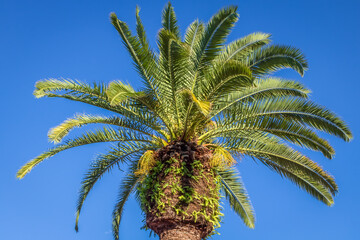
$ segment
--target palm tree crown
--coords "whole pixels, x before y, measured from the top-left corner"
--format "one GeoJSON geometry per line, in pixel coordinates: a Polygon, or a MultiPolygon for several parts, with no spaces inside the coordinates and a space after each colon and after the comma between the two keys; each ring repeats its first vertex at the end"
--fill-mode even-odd
{"type": "MultiPolygon", "coordinates": [[[[273,72],[290,67],[302,76],[309,65],[300,50],[289,46],[271,44],[270,34],[256,32],[227,44],[226,39],[238,18],[237,8],[233,6],[221,9],[206,24],[196,19],[187,29],[183,39],[181,35],[173,8],[169,3],[162,12],[162,27],[158,33],[157,40],[158,51],[152,51],[136,8],[136,36],[131,33],[126,23],[120,20],[112,13],[111,22],[119,33],[124,45],[128,51],[144,86],[137,90],[119,80],[105,84],[91,84],[65,79],[49,79],[37,82],[34,94],[37,98],[44,97],[58,97],[93,105],[116,113],[111,117],[86,114],[78,114],[50,130],[48,137],[57,145],[24,165],[18,172],[17,177],[22,178],[41,162],[64,150],[93,143],[106,142],[114,143],[107,152],[97,157],[83,179],[77,206],[76,231],[78,227],[78,220],[84,201],[97,181],[114,167],[127,162],[130,166],[120,188],[119,196],[113,212],[113,235],[118,240],[118,229],[124,205],[130,194],[135,192],[145,211],[144,186],[150,175],[154,175],[159,164],[158,151],[181,142],[191,143],[209,149],[210,157],[208,161],[220,190],[225,196],[233,209],[244,221],[247,226],[254,227],[254,212],[239,175],[234,166],[238,159],[248,156],[287,178],[316,198],[328,205],[333,205],[333,197],[338,189],[333,177],[323,170],[320,166],[298,151],[294,150],[288,143],[320,152],[330,160],[335,152],[328,142],[316,133],[320,131],[339,137],[346,141],[351,140],[352,135],[347,125],[332,112],[308,99],[309,90],[296,81],[274,77],[273,72]],[[86,132],[81,136],[61,142],[72,129],[94,123],[106,124],[109,126],[86,132]]],[[[217,216],[212,223],[216,226],[217,216]]]]}

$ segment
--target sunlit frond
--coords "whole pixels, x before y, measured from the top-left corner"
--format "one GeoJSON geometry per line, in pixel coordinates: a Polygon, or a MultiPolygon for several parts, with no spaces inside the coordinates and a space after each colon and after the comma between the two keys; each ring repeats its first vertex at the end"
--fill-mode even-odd
{"type": "Polygon", "coordinates": [[[106,93],[108,97],[108,100],[111,105],[117,105],[125,100],[129,99],[130,98],[140,98],[145,96],[145,94],[141,92],[137,92],[129,85],[124,84],[120,81],[111,81],[107,89],[106,93]]]}
{"type": "Polygon", "coordinates": [[[221,169],[226,168],[233,166],[236,162],[232,155],[228,150],[221,146],[217,146],[217,144],[214,148],[213,155],[210,161],[210,165],[213,167],[217,167],[221,169]]]}
{"type": "Polygon", "coordinates": [[[137,170],[133,173],[136,175],[143,175],[148,173],[155,164],[156,163],[156,159],[154,157],[154,151],[152,150],[148,150],[141,156],[139,160],[137,170]]]}
{"type": "Polygon", "coordinates": [[[115,130],[110,128],[103,128],[102,130],[98,130],[91,132],[87,132],[81,136],[67,141],[62,144],[60,144],[55,147],[50,149],[27,163],[17,172],[17,177],[21,179],[33,169],[37,165],[46,159],[47,159],[62,151],[72,148],[89,144],[103,142],[129,141],[142,142],[147,142],[151,143],[151,140],[145,138],[138,134],[135,134],[132,132],[115,130]]]}
{"type": "Polygon", "coordinates": [[[143,47],[144,48],[149,49],[149,44],[147,39],[145,30],[143,25],[139,14],[140,10],[140,7],[138,6],[136,6],[136,27],[137,37],[138,37],[140,42],[143,47]]]}
{"type": "Polygon", "coordinates": [[[48,136],[50,140],[56,143],[60,142],[73,128],[78,127],[89,124],[107,124],[130,129],[142,133],[146,135],[152,136],[152,130],[143,125],[133,121],[125,118],[116,117],[108,117],[100,116],[85,114],[77,114],[74,118],[70,118],[65,121],[61,124],[49,130],[48,136]]]}

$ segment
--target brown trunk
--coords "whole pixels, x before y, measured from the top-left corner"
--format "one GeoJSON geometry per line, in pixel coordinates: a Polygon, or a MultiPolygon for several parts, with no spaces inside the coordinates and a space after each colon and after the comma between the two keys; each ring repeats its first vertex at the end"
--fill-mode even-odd
{"type": "Polygon", "coordinates": [[[201,231],[195,228],[194,226],[190,225],[183,225],[177,224],[179,225],[174,225],[165,229],[160,233],[159,234],[160,240],[201,240],[201,231]]]}
{"type": "Polygon", "coordinates": [[[147,227],[151,229],[160,236],[160,240],[177,239],[193,239],[199,240],[208,236],[214,230],[214,223],[219,221],[219,212],[218,205],[219,199],[217,186],[214,172],[210,166],[210,161],[212,154],[211,150],[203,146],[200,146],[193,142],[175,142],[170,145],[164,147],[157,152],[155,157],[158,159],[157,164],[149,173],[142,185],[142,192],[141,197],[144,210],[146,213],[146,221],[147,227]]]}

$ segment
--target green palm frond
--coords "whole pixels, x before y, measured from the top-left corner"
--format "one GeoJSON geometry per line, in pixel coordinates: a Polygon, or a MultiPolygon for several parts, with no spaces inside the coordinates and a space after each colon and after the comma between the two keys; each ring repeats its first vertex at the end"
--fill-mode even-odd
{"type": "Polygon", "coordinates": [[[309,100],[296,98],[267,98],[257,101],[253,104],[245,107],[240,105],[235,108],[228,111],[225,115],[230,117],[228,119],[234,118],[236,112],[241,112],[240,119],[243,121],[249,119],[260,118],[268,116],[275,118],[284,119],[297,122],[314,128],[339,137],[347,141],[352,140],[352,134],[349,128],[342,119],[341,119],[332,112],[324,107],[320,106],[309,100]]]}
{"type": "Polygon", "coordinates": [[[98,84],[94,83],[93,86],[82,82],[69,79],[53,79],[51,78],[46,80],[38,81],[35,86],[34,96],[38,98],[44,97],[52,93],[62,91],[63,94],[70,93],[75,93],[79,96],[86,96],[103,99],[106,99],[105,91],[106,91],[106,84],[98,84]]]}
{"type": "Polygon", "coordinates": [[[263,118],[256,118],[252,119],[242,122],[237,122],[230,124],[225,120],[221,119],[217,119],[215,122],[216,126],[199,137],[199,141],[202,142],[206,141],[207,139],[221,137],[231,136],[245,134],[246,136],[246,131],[259,131],[266,132],[281,138],[294,144],[314,150],[322,152],[325,156],[331,159],[335,152],[329,143],[325,140],[319,137],[315,132],[308,128],[302,125],[295,122],[290,122],[285,119],[276,119],[269,117],[265,117],[263,118]]]}
{"type": "Polygon", "coordinates": [[[119,188],[118,199],[114,208],[113,212],[112,229],[113,235],[115,240],[119,240],[119,228],[121,220],[123,209],[126,202],[131,194],[136,188],[137,185],[142,178],[141,176],[138,176],[134,174],[134,172],[137,166],[137,161],[134,161],[128,175],[124,178],[119,188]]]}
{"type": "Polygon", "coordinates": [[[304,56],[299,49],[292,47],[288,46],[272,45],[273,46],[266,47],[256,50],[245,59],[240,61],[249,66],[252,70],[254,75],[258,75],[261,76],[266,75],[278,70],[286,68],[290,68],[298,72],[302,76],[304,75],[304,71],[308,69],[308,63],[304,56]]]}
{"type": "Polygon", "coordinates": [[[131,56],[138,72],[144,81],[145,86],[147,91],[157,99],[155,100],[161,101],[161,99],[158,95],[156,85],[154,78],[154,75],[156,75],[155,67],[156,67],[153,53],[148,49],[142,47],[139,39],[132,35],[126,23],[118,19],[115,13],[111,13],[110,18],[113,25],[120,35],[122,39],[124,44],[131,56]]]}
{"type": "Polygon", "coordinates": [[[172,33],[176,38],[180,40],[180,32],[179,28],[177,24],[176,16],[173,8],[170,2],[168,2],[168,3],[164,9],[162,15],[162,25],[164,29],[172,33]]]}
{"type": "Polygon", "coordinates": [[[87,132],[81,136],[58,145],[56,147],[52,148],[25,164],[17,173],[17,177],[21,179],[33,169],[37,165],[46,159],[47,159],[62,151],[72,148],[76,147],[90,144],[95,143],[105,142],[128,141],[141,142],[145,142],[152,143],[152,141],[143,137],[142,135],[129,131],[125,131],[115,130],[108,127],[91,132],[87,132]]]}
{"type": "Polygon", "coordinates": [[[334,202],[333,197],[328,188],[327,188],[322,184],[300,171],[295,171],[297,170],[287,168],[283,166],[277,164],[271,161],[269,161],[265,158],[266,159],[261,159],[264,164],[282,176],[287,178],[302,189],[303,189],[311,195],[324,203],[329,206],[333,205],[334,202]]]}
{"type": "Polygon", "coordinates": [[[303,86],[302,84],[294,81],[271,77],[270,78],[260,79],[256,79],[251,87],[244,88],[239,91],[231,93],[215,102],[214,106],[212,116],[215,116],[220,113],[224,110],[236,104],[242,104],[242,102],[247,102],[252,101],[259,100],[270,97],[293,97],[308,98],[308,95],[311,91],[303,86]]]}
{"type": "Polygon", "coordinates": [[[237,7],[232,6],[230,7],[221,9],[213,16],[207,24],[203,33],[200,37],[199,41],[199,45],[195,48],[195,69],[198,69],[206,65],[217,56],[222,47],[223,42],[224,43],[234,24],[238,19],[237,7]]]}
{"type": "Polygon", "coordinates": [[[143,25],[139,14],[140,10],[140,7],[138,6],[136,6],[136,28],[137,36],[143,48],[149,49],[149,44],[147,39],[145,30],[143,25]]]}
{"type": "MultiPolygon", "coordinates": [[[[149,111],[144,114],[144,110],[139,108],[139,106],[126,102],[122,104],[118,104],[117,106],[111,106],[107,99],[107,95],[106,94],[107,88],[105,84],[100,85],[95,83],[93,87],[85,83],[78,81],[63,79],[48,79],[36,83],[34,94],[37,97],[53,97],[64,98],[69,100],[81,102],[105,109],[122,115],[131,118],[136,121],[143,122],[141,123],[147,124],[151,123],[150,119],[144,119],[144,115],[149,114],[149,111]]],[[[153,127],[156,126],[152,123],[153,127]]]]}
{"type": "Polygon", "coordinates": [[[96,183],[105,173],[110,171],[114,166],[126,162],[130,161],[134,154],[139,156],[140,154],[148,149],[152,149],[156,147],[149,144],[140,143],[134,144],[136,143],[124,143],[113,149],[105,154],[99,155],[96,159],[96,161],[91,164],[90,168],[84,177],[82,181],[78,199],[77,204],[75,230],[78,231],[78,223],[81,210],[84,203],[88,195],[96,183]]]}
{"type": "Polygon", "coordinates": [[[238,91],[246,87],[251,87],[253,83],[252,74],[249,68],[243,65],[234,62],[225,64],[222,68],[215,70],[208,75],[205,75],[204,81],[199,82],[197,93],[204,99],[211,101],[216,101],[214,100],[227,95],[233,92],[238,91]]]}
{"type": "Polygon", "coordinates": [[[161,91],[165,106],[161,106],[166,109],[171,117],[177,120],[173,120],[179,128],[180,124],[180,103],[178,98],[176,95],[179,90],[185,88],[185,86],[189,84],[191,78],[189,68],[190,67],[189,63],[186,59],[185,51],[184,50],[177,38],[173,33],[165,29],[161,29],[158,35],[158,44],[160,52],[159,57],[158,63],[159,67],[159,76],[161,76],[162,80],[159,84],[159,91],[161,91]]]}
{"type": "Polygon", "coordinates": [[[241,180],[240,176],[238,172],[235,168],[228,168],[230,169],[220,171],[219,169],[217,172],[221,179],[221,183],[222,189],[225,194],[225,196],[233,210],[237,213],[248,227],[253,228],[255,227],[254,222],[255,224],[255,214],[252,205],[248,196],[245,188],[241,180]]]}
{"type": "MultiPolygon", "coordinates": [[[[258,133],[256,132],[252,133],[248,131],[247,135],[243,134],[238,137],[231,137],[223,139],[223,145],[230,150],[260,159],[266,165],[270,166],[275,165],[283,168],[293,173],[297,173],[305,175],[314,182],[318,182],[318,186],[326,190],[326,192],[322,192],[323,195],[327,195],[330,191],[334,195],[338,189],[333,177],[327,173],[318,165],[300,153],[294,150],[288,146],[280,143],[279,141],[274,138],[267,136],[267,134],[258,133]]],[[[312,188],[315,186],[307,186],[312,188]]]]}
{"type": "Polygon", "coordinates": [[[194,22],[190,24],[186,31],[185,37],[184,38],[184,42],[188,47],[189,56],[192,57],[194,57],[194,49],[198,48],[199,46],[199,41],[204,31],[204,24],[198,20],[195,20],[194,22]]]}
{"type": "Polygon", "coordinates": [[[60,142],[72,129],[76,127],[80,127],[89,124],[107,124],[116,126],[133,130],[144,134],[150,136],[154,136],[151,134],[152,130],[143,125],[128,119],[115,116],[113,117],[108,117],[100,116],[85,114],[77,114],[74,118],[70,118],[65,121],[59,125],[49,130],[48,136],[50,140],[56,143],[60,142]]]}
{"type": "Polygon", "coordinates": [[[271,35],[269,34],[257,32],[258,33],[253,33],[232,42],[226,46],[216,59],[216,61],[220,61],[223,65],[224,64],[230,60],[235,59],[233,60],[241,59],[245,58],[255,50],[258,49],[267,44],[270,43],[270,39],[269,39],[271,35]]]}

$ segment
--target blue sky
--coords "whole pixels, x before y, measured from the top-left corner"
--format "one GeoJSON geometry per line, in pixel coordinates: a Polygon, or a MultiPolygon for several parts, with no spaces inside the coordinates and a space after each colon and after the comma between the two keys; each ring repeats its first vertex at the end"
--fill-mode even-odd
{"type": "MultiPolygon", "coordinates": [[[[94,155],[103,152],[106,146],[100,144],[63,152],[35,168],[30,174],[20,181],[15,178],[16,171],[23,164],[51,146],[46,137],[48,129],[77,113],[106,113],[92,107],[59,99],[35,99],[32,95],[34,83],[44,78],[57,77],[77,79],[89,82],[96,81],[108,82],[117,78],[139,87],[139,80],[116,32],[109,21],[109,13],[113,11],[134,29],[136,4],[141,7],[141,15],[149,37],[154,45],[156,33],[160,27],[160,13],[166,1],[72,1],[0,0],[0,76],[2,87],[1,101],[0,136],[1,165],[0,172],[0,239],[42,240],[49,239],[56,240],[111,239],[111,214],[122,173],[115,171],[103,178],[95,188],[85,204],[80,221],[80,232],[76,234],[74,228],[76,198],[81,179],[94,155]]],[[[358,11],[360,5],[358,1],[315,1],[311,0],[293,1],[274,0],[270,1],[247,0],[239,1],[196,1],[182,0],[173,2],[183,33],[189,23],[196,18],[206,21],[221,7],[232,4],[239,6],[240,19],[229,39],[232,40],[252,32],[260,31],[273,34],[274,43],[288,44],[301,48],[309,60],[310,68],[303,78],[290,71],[282,71],[277,75],[300,81],[312,90],[312,99],[328,107],[345,119],[353,131],[355,138],[350,144],[326,135],[337,151],[335,160],[327,160],[320,153],[304,152],[334,175],[341,189],[333,207],[327,207],[276,174],[248,159],[244,159],[238,166],[254,206],[257,218],[255,230],[248,229],[226,204],[224,211],[225,215],[220,234],[213,239],[241,239],[245,240],[284,239],[325,239],[329,240],[346,239],[357,239],[359,235],[356,229],[360,224],[358,200],[360,196],[358,175],[360,171],[360,164],[357,151],[360,147],[358,137],[360,133],[358,100],[360,85],[357,73],[360,51],[360,17],[358,11]]],[[[132,198],[127,204],[120,232],[121,239],[148,239],[148,233],[140,229],[142,217],[136,202],[132,198]]]]}

